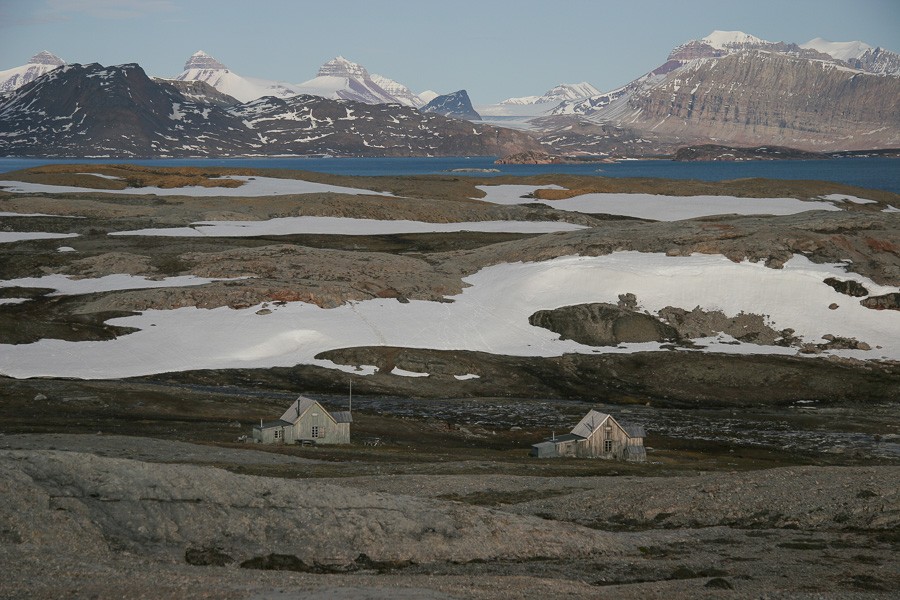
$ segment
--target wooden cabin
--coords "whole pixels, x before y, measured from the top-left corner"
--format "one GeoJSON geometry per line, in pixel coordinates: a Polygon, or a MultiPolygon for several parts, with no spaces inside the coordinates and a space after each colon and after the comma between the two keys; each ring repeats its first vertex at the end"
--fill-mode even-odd
{"type": "Polygon", "coordinates": [[[273,444],[350,444],[350,426],[353,417],[349,411],[338,411],[331,414],[317,401],[301,396],[285,411],[279,420],[263,423],[253,428],[252,439],[258,443],[273,444]]]}
{"type": "Polygon", "coordinates": [[[643,427],[637,426],[622,426],[610,415],[591,409],[586,416],[567,434],[555,437],[532,446],[530,455],[539,458],[561,457],[600,458],[642,462],[646,460],[646,452],[642,442],[645,435],[643,427]]]}

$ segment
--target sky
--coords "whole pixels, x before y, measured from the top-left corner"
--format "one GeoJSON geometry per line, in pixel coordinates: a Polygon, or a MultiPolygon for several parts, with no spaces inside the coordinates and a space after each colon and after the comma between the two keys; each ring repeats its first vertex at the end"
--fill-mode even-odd
{"type": "Polygon", "coordinates": [[[802,43],[818,36],[833,41],[857,40],[900,52],[900,0],[694,0],[690,1],[520,0],[255,0],[0,0],[0,71],[23,64],[35,53],[48,49],[68,62],[114,64],[137,62],[152,76],[175,77],[191,54],[202,48],[239,75],[297,83],[313,78],[320,64],[340,54],[371,71],[398,81],[418,92],[430,89],[443,94],[465,88],[476,104],[493,103],[509,97],[541,94],[557,84],[586,81],[603,91],[615,89],[663,63],[673,47],[716,30],[740,30],[767,40],[802,43]]]}

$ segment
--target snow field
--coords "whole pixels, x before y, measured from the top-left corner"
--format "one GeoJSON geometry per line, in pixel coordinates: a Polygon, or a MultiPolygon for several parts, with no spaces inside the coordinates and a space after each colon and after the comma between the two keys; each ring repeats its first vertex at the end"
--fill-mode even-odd
{"type": "Polygon", "coordinates": [[[197,286],[221,280],[191,276],[180,276],[157,279],[121,274],[108,275],[100,278],[73,279],[67,276],[58,274],[39,277],[23,278],[11,280],[0,280],[0,288],[16,287],[29,288],[47,288],[57,290],[48,296],[76,295],[101,292],[136,289],[197,286]]]}
{"type": "Polygon", "coordinates": [[[268,235],[325,234],[348,235],[378,235],[424,233],[442,233],[468,231],[483,232],[546,233],[584,229],[584,226],[554,221],[494,221],[438,223],[404,220],[384,220],[331,217],[302,216],[277,218],[264,221],[207,221],[194,223],[189,227],[148,229],[110,233],[110,235],[131,236],[196,237],[244,237],[268,235]]]}
{"type": "Polygon", "coordinates": [[[35,232],[8,232],[0,231],[0,243],[10,243],[29,240],[56,239],[78,237],[79,234],[73,233],[57,233],[35,232]]]}
{"type": "MultiPolygon", "coordinates": [[[[539,203],[560,210],[592,214],[609,214],[661,221],[674,221],[721,214],[758,215],[790,215],[812,210],[837,211],[843,210],[830,202],[811,202],[788,198],[741,198],[729,196],[670,196],[646,194],[606,193],[589,193],[562,200],[543,200],[521,197],[541,189],[565,189],[558,186],[502,185],[492,186],[485,185],[476,187],[487,194],[481,201],[507,205],[514,204],[539,203]]],[[[850,198],[840,196],[841,200],[850,198]]]]}
{"type": "MultiPolygon", "coordinates": [[[[237,188],[190,186],[175,188],[161,188],[152,186],[119,190],[92,190],[107,194],[133,195],[154,194],[161,196],[229,197],[257,197],[279,195],[323,193],[335,193],[353,195],[365,195],[394,196],[388,192],[379,192],[355,188],[336,186],[300,180],[263,177],[235,176],[226,176],[221,178],[245,182],[237,188]]],[[[0,188],[16,193],[58,193],[91,192],[91,188],[68,186],[60,186],[14,181],[0,181],[0,188]]],[[[96,176],[96,173],[82,173],[96,176]]]]}
{"type": "MultiPolygon", "coordinates": [[[[616,353],[657,350],[658,343],[631,344],[600,348],[585,346],[528,323],[528,317],[537,310],[590,302],[616,302],[619,294],[635,293],[640,307],[654,313],[669,304],[689,310],[697,306],[734,315],[742,311],[764,314],[775,329],[791,328],[807,342],[819,342],[825,334],[855,338],[871,345],[872,351],[835,351],[830,354],[872,359],[900,359],[900,312],[869,310],[823,283],[824,278],[833,276],[861,281],[873,295],[896,291],[844,271],[841,265],[817,265],[798,255],[779,271],[750,262],[734,263],[719,255],[677,257],[624,251],[600,257],[565,257],[543,262],[504,264],[488,267],[465,279],[469,286],[449,304],[414,300],[406,304],[390,299],[375,299],[327,309],[299,302],[272,307],[269,314],[257,315],[258,306],[240,310],[184,308],[169,311],[149,310],[139,315],[110,320],[110,324],[134,327],[141,330],[108,342],[69,342],[49,339],[26,345],[0,345],[0,374],[18,378],[41,376],[105,379],[193,369],[260,368],[308,364],[371,375],[375,367],[349,367],[314,358],[321,352],[338,348],[381,345],[448,350],[467,350],[517,356],[557,356],[567,353],[616,353]],[[827,307],[834,302],[840,306],[834,311],[827,307]]],[[[795,354],[795,349],[747,344],[731,345],[725,337],[703,340],[711,351],[734,353],[795,354]]]]}

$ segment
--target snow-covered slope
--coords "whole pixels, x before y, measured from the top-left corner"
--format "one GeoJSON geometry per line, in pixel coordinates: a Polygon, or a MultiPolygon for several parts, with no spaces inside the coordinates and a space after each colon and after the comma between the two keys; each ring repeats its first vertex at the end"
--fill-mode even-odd
{"type": "Polygon", "coordinates": [[[428,103],[419,96],[415,94],[407,87],[402,84],[391,79],[377,74],[372,74],[371,79],[394,99],[402,104],[418,108],[428,103]]]}
{"type": "Polygon", "coordinates": [[[772,43],[746,33],[739,31],[725,31],[715,30],[700,40],[706,43],[716,49],[724,50],[745,48],[749,46],[755,47],[772,43]]]}
{"type": "Polygon", "coordinates": [[[65,64],[63,60],[47,51],[43,51],[30,58],[27,64],[2,71],[0,71],[0,93],[12,91],[32,81],[50,71],[65,64]]]}
{"type": "Polygon", "coordinates": [[[417,95],[421,101],[422,101],[423,105],[429,102],[440,95],[436,92],[432,90],[426,90],[417,95]]]}
{"type": "Polygon", "coordinates": [[[860,41],[840,42],[833,42],[820,38],[816,38],[800,45],[801,48],[812,49],[829,55],[840,60],[847,61],[860,58],[868,51],[874,49],[866,43],[860,41]]]}
{"type": "Polygon", "coordinates": [[[268,95],[281,97],[295,96],[298,92],[289,84],[272,81],[245,78],[231,71],[224,65],[208,54],[201,50],[192,55],[185,64],[184,71],[174,79],[182,81],[203,81],[223,93],[245,102],[268,95]]]}

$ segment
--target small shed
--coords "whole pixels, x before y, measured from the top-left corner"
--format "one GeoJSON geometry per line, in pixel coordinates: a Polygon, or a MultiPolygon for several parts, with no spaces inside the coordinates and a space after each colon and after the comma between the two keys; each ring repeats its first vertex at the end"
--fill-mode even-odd
{"type": "Polygon", "coordinates": [[[643,445],[644,429],[639,426],[622,426],[611,415],[591,409],[586,416],[567,435],[557,436],[533,445],[530,454],[534,457],[544,458],[565,456],[606,458],[640,462],[646,461],[646,453],[643,445]]]}
{"type": "Polygon", "coordinates": [[[259,443],[274,444],[310,443],[315,444],[350,444],[350,426],[352,422],[352,414],[348,411],[337,411],[331,414],[317,401],[301,396],[288,407],[279,420],[263,423],[253,428],[252,439],[259,443]]]}

